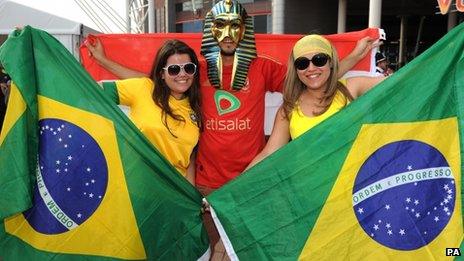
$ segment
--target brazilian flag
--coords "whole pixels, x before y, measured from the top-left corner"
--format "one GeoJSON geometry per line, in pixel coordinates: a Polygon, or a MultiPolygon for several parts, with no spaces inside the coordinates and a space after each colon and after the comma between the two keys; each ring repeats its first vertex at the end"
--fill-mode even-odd
{"type": "Polygon", "coordinates": [[[446,254],[446,248],[459,248],[463,238],[462,178],[463,165],[462,161],[464,125],[464,24],[460,24],[419,57],[332,117],[293,141],[236,179],[208,197],[228,253],[232,260],[439,260],[451,259],[446,254]]]}
{"type": "Polygon", "coordinates": [[[201,196],[163,157],[105,94],[67,50],[55,39],[46,33],[27,26],[22,30],[13,32],[0,50],[0,59],[13,81],[5,122],[0,137],[0,196],[0,260],[89,260],[93,259],[158,260],[194,260],[201,257],[208,249],[208,238],[201,219],[201,196]]]}

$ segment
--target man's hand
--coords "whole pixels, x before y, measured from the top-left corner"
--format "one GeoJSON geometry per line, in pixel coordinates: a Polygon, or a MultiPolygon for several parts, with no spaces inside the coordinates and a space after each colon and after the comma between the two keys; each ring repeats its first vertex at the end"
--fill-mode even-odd
{"type": "Polygon", "coordinates": [[[0,83],[0,89],[2,93],[6,96],[8,95],[10,87],[10,84],[6,83],[0,83]]]}

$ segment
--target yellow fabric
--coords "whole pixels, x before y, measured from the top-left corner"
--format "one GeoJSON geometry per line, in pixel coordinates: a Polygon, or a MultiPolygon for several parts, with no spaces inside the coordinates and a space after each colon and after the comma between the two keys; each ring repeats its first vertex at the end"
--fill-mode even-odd
{"type": "Polygon", "coordinates": [[[7,109],[4,120],[3,127],[0,124],[0,147],[3,143],[3,142],[11,129],[26,110],[26,103],[23,98],[16,85],[13,82],[10,87],[10,96],[9,96],[7,109]]]}
{"type": "Polygon", "coordinates": [[[289,125],[290,135],[292,139],[296,138],[334,114],[339,111],[349,103],[348,99],[338,90],[337,90],[336,94],[330,106],[327,111],[320,115],[313,117],[309,117],[305,115],[301,110],[301,109],[298,103],[292,112],[289,125]]]}
{"type": "Polygon", "coordinates": [[[331,59],[333,55],[332,47],[329,41],[323,37],[319,35],[307,35],[296,42],[293,48],[293,55],[294,59],[296,59],[306,54],[313,52],[317,52],[324,53],[328,55],[329,55],[331,59]]]}
{"type": "Polygon", "coordinates": [[[172,135],[163,123],[162,112],[161,108],[156,105],[152,99],[152,95],[154,88],[154,83],[148,78],[135,78],[115,82],[119,98],[120,104],[125,105],[130,107],[130,113],[129,117],[140,130],[168,161],[185,177],[190,160],[190,156],[199,139],[199,129],[195,121],[196,118],[187,98],[181,100],[177,100],[171,96],[169,102],[174,113],[183,117],[185,121],[177,121],[170,117],[167,118],[168,125],[171,131],[177,138],[172,135]]]}

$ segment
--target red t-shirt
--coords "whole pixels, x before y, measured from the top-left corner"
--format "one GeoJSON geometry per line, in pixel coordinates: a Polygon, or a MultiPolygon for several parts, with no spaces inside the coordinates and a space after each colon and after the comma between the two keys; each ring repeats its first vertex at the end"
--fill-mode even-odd
{"type": "Polygon", "coordinates": [[[261,151],[265,144],[264,133],[264,123],[265,93],[277,91],[281,92],[286,71],[285,66],[267,58],[257,57],[250,65],[246,85],[239,91],[231,90],[230,85],[232,66],[223,66],[223,77],[224,89],[217,89],[210,84],[207,75],[207,63],[201,63],[201,104],[204,130],[200,136],[196,167],[196,184],[212,188],[218,188],[240,174],[257,154],[261,151]]]}

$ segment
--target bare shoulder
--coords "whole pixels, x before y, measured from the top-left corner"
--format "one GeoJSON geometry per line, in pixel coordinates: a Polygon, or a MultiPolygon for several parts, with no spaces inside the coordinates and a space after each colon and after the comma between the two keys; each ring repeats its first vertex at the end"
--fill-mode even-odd
{"type": "Polygon", "coordinates": [[[346,86],[354,98],[356,98],[362,95],[366,92],[385,79],[385,77],[383,76],[367,77],[369,76],[360,76],[358,77],[353,77],[346,79],[346,86]]]}

